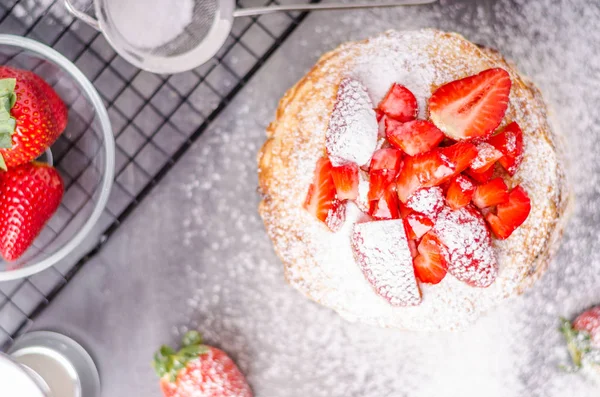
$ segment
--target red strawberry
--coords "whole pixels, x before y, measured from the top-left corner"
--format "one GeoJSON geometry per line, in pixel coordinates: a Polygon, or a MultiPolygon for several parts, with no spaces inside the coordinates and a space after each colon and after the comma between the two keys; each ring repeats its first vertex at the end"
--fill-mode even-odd
{"type": "Polygon", "coordinates": [[[493,176],[494,172],[494,167],[490,167],[490,168],[483,172],[477,172],[469,168],[463,172],[478,183],[480,184],[484,184],[490,181],[493,176]]]}
{"type": "Polygon", "coordinates": [[[447,161],[447,159],[436,150],[434,150],[412,157],[406,157],[404,163],[403,167],[397,180],[397,191],[400,199],[404,204],[414,192],[421,187],[430,187],[438,184],[454,172],[454,166],[447,161]]]}
{"type": "Polygon", "coordinates": [[[398,197],[393,184],[390,184],[383,192],[381,197],[378,199],[370,202],[369,215],[376,219],[396,219],[400,218],[398,197]]]}
{"type": "Polygon", "coordinates": [[[438,284],[446,276],[448,265],[446,259],[446,248],[433,233],[430,232],[425,234],[418,247],[418,251],[419,255],[415,258],[413,262],[416,276],[421,282],[425,283],[438,284]]]}
{"type": "Polygon", "coordinates": [[[444,197],[442,188],[435,186],[437,187],[420,188],[410,196],[406,203],[406,207],[416,212],[423,214],[435,222],[437,216],[444,206],[444,197]]]}
{"type": "Polygon", "coordinates": [[[375,109],[376,118],[377,122],[379,122],[384,118],[385,114],[384,112],[378,109],[375,109]]]}
{"type": "Polygon", "coordinates": [[[444,137],[443,132],[430,122],[423,120],[415,120],[403,123],[387,117],[385,127],[387,140],[394,146],[401,149],[407,154],[411,156],[426,152],[438,146],[444,137]]]}
{"type": "Polygon", "coordinates": [[[349,163],[338,167],[332,167],[332,177],[336,190],[338,200],[355,200],[358,196],[359,174],[359,169],[357,164],[353,163],[349,163]]]}
{"type": "Polygon", "coordinates": [[[315,217],[323,222],[326,222],[328,214],[334,207],[336,200],[336,190],[332,174],[332,166],[328,158],[324,157],[318,160],[316,166],[312,183],[309,188],[304,205],[304,208],[315,217]]]}
{"type": "Polygon", "coordinates": [[[495,68],[483,71],[478,74],[444,84],[433,93],[429,101],[430,120],[449,137],[455,140],[466,140],[476,138],[486,138],[496,129],[503,119],[508,105],[511,86],[510,74],[501,68],[495,68]]]}
{"type": "Polygon", "coordinates": [[[478,143],[477,148],[478,154],[471,164],[471,168],[474,172],[479,173],[483,173],[490,169],[503,155],[500,151],[490,144],[485,142],[483,142],[479,144],[478,143]]]}
{"type": "Polygon", "coordinates": [[[447,248],[448,256],[448,272],[458,279],[474,287],[487,287],[493,283],[497,277],[498,267],[491,241],[490,233],[480,213],[470,205],[454,211],[448,207],[444,208],[438,216],[433,231],[440,241],[447,248]]]}
{"type": "Polygon", "coordinates": [[[406,231],[408,239],[413,240],[418,240],[430,230],[431,230],[434,224],[428,217],[422,214],[418,213],[411,213],[406,217],[405,221],[406,231]]]}
{"type": "Polygon", "coordinates": [[[51,146],[64,130],[67,123],[67,108],[53,88],[33,72],[21,70],[6,66],[0,66],[0,129],[0,168],[4,169],[29,162],[40,156],[47,148],[51,146]]]}
{"type": "Polygon", "coordinates": [[[421,300],[421,294],[415,277],[411,252],[405,232],[403,221],[399,219],[370,222],[355,224],[351,239],[351,243],[355,258],[368,282],[372,285],[378,295],[384,298],[393,306],[413,306],[419,304],[421,300]]]}
{"type": "Polygon", "coordinates": [[[508,201],[497,205],[496,210],[496,214],[490,213],[486,214],[486,219],[495,235],[500,239],[507,239],[527,218],[531,209],[530,199],[524,189],[518,186],[512,190],[508,196],[508,201]]]}
{"type": "Polygon", "coordinates": [[[452,209],[459,209],[469,204],[473,197],[476,187],[470,179],[463,175],[458,175],[452,179],[448,187],[446,194],[446,201],[452,209]]]}
{"type": "Polygon", "coordinates": [[[468,168],[477,156],[478,152],[476,146],[468,142],[459,142],[455,144],[447,147],[439,148],[439,152],[447,158],[448,162],[452,164],[454,168],[454,172],[451,176],[457,175],[468,168]]]}
{"type": "Polygon", "coordinates": [[[572,359],[574,366],[573,370],[578,370],[585,364],[590,369],[600,371],[600,357],[598,354],[600,351],[600,306],[596,306],[579,315],[572,324],[569,320],[561,317],[561,325],[560,330],[563,334],[567,342],[567,346],[572,359]]]}
{"type": "Polygon", "coordinates": [[[474,204],[479,208],[484,208],[489,207],[507,202],[509,198],[508,188],[502,178],[496,178],[487,183],[479,186],[476,189],[472,199],[474,204]]]}
{"type": "Polygon", "coordinates": [[[582,331],[589,333],[591,342],[593,347],[600,349],[600,306],[596,306],[586,311],[578,316],[573,323],[573,327],[575,330],[582,331]]]}
{"type": "Polygon", "coordinates": [[[19,258],[33,242],[57,209],[63,196],[64,188],[63,182],[58,172],[49,165],[34,162],[21,165],[0,173],[0,252],[6,261],[13,261],[19,258]]]}
{"type": "Polygon", "coordinates": [[[383,193],[395,179],[402,165],[402,154],[399,150],[392,148],[387,148],[383,149],[380,149],[375,152],[371,160],[369,173],[370,181],[368,197],[369,201],[377,200],[383,196],[383,193]]]}
{"type": "Polygon", "coordinates": [[[245,378],[237,366],[226,353],[214,347],[203,345],[201,335],[195,331],[190,331],[184,335],[182,343],[183,347],[177,352],[168,346],[162,346],[159,351],[155,354],[153,366],[160,379],[160,387],[165,397],[252,397],[252,392],[245,378]]]}
{"type": "Polygon", "coordinates": [[[418,109],[417,100],[410,90],[399,84],[395,83],[377,108],[387,115],[401,122],[407,122],[416,118],[418,109]]]}
{"type": "Polygon", "coordinates": [[[512,176],[515,174],[522,160],[523,154],[523,137],[522,130],[516,122],[512,122],[505,127],[500,133],[489,138],[487,142],[493,146],[503,154],[503,157],[498,160],[498,161],[507,172],[512,176]]]}

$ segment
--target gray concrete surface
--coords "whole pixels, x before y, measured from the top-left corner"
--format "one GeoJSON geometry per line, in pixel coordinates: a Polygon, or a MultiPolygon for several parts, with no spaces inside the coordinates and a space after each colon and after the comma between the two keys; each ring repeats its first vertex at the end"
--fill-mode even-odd
{"type": "Polygon", "coordinates": [[[86,345],[100,366],[104,397],[161,395],[149,364],[155,349],[163,342],[177,343],[180,333],[191,327],[201,329],[208,341],[230,352],[247,375],[257,396],[533,396],[595,396],[599,390],[583,376],[563,374],[557,366],[566,359],[561,339],[556,329],[558,315],[571,315],[600,300],[600,242],[597,238],[600,160],[594,157],[600,136],[600,116],[596,108],[600,100],[600,33],[594,29],[600,16],[599,5],[586,2],[505,0],[496,2],[468,2],[446,1],[434,6],[399,10],[312,14],[266,64],[159,185],[110,239],[99,255],[89,262],[35,322],[33,328],[63,331],[86,345]],[[264,140],[264,129],[273,116],[279,97],[308,70],[321,53],[347,40],[363,38],[389,28],[407,29],[433,27],[460,32],[475,42],[498,48],[538,83],[553,108],[557,125],[568,134],[571,158],[576,164],[572,179],[578,204],[558,257],[540,282],[522,297],[511,300],[464,333],[423,334],[377,329],[341,320],[336,314],[307,300],[284,283],[281,267],[257,213],[255,154],[264,140]]]}

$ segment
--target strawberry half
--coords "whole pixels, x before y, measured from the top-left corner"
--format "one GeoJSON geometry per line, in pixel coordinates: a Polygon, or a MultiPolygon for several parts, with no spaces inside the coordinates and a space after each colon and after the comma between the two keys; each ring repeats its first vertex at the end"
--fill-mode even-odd
{"type": "Polygon", "coordinates": [[[482,71],[478,74],[444,84],[433,93],[429,101],[430,120],[449,137],[455,140],[467,140],[475,138],[486,138],[496,129],[501,122],[507,109],[511,84],[510,74],[499,67],[482,71]]]}
{"type": "Polygon", "coordinates": [[[332,177],[336,190],[338,200],[356,200],[358,196],[359,174],[359,168],[357,164],[353,163],[349,163],[338,167],[332,167],[332,177]]]}
{"type": "Polygon", "coordinates": [[[434,224],[428,217],[422,214],[414,212],[408,215],[405,219],[405,223],[406,231],[408,239],[413,240],[418,240],[424,235],[431,230],[434,224]]]}
{"type": "Polygon", "coordinates": [[[495,163],[497,161],[503,157],[502,153],[489,143],[483,142],[479,144],[478,143],[477,148],[478,154],[471,164],[471,169],[476,173],[483,173],[489,170],[495,163]]]}
{"type": "Polygon", "coordinates": [[[500,133],[489,138],[487,142],[493,146],[503,154],[503,155],[498,161],[505,170],[513,177],[522,161],[523,153],[523,134],[521,128],[516,122],[512,122],[505,127],[500,133]]]}
{"type": "Polygon", "coordinates": [[[334,207],[336,200],[336,189],[332,175],[332,166],[328,158],[324,157],[318,160],[316,166],[312,183],[309,188],[304,205],[304,208],[315,217],[325,223],[329,213],[334,207]]]}
{"type": "Polygon", "coordinates": [[[476,147],[474,144],[467,142],[459,142],[450,146],[439,148],[438,151],[447,158],[448,162],[453,165],[454,169],[452,176],[458,175],[459,174],[468,168],[477,156],[478,152],[476,147]]]}
{"type": "Polygon", "coordinates": [[[518,186],[512,190],[508,196],[508,200],[504,203],[496,205],[496,214],[490,212],[486,216],[487,221],[495,235],[500,239],[507,239],[527,218],[531,209],[531,205],[529,197],[522,187],[518,186]]]}
{"type": "Polygon", "coordinates": [[[421,187],[428,187],[435,186],[446,178],[454,173],[454,166],[448,162],[446,157],[436,150],[434,150],[412,157],[406,157],[403,167],[397,180],[396,188],[401,202],[405,203],[414,192],[421,187]]]}
{"type": "Polygon", "coordinates": [[[369,172],[370,184],[368,197],[369,201],[377,200],[382,197],[384,192],[395,179],[402,165],[402,153],[398,150],[394,148],[387,148],[383,149],[380,149],[375,152],[371,160],[369,172]]]}
{"type": "Polygon", "coordinates": [[[413,120],[416,118],[418,110],[417,100],[413,93],[405,87],[399,84],[395,83],[388,92],[377,108],[387,115],[401,122],[405,122],[413,120]]]}
{"type": "Polygon", "coordinates": [[[470,203],[473,197],[476,188],[472,181],[467,177],[463,175],[458,175],[451,180],[446,193],[446,203],[453,209],[458,209],[464,207],[470,203]]]}
{"type": "Polygon", "coordinates": [[[160,378],[160,387],[165,397],[198,397],[202,396],[219,397],[252,397],[252,392],[244,376],[230,357],[224,352],[214,347],[203,345],[201,335],[196,331],[189,331],[182,339],[182,348],[177,352],[169,346],[162,346],[154,357],[153,366],[155,371],[160,378]]]}
{"type": "Polygon", "coordinates": [[[502,178],[496,178],[487,183],[477,187],[473,196],[472,201],[477,207],[481,209],[504,203],[505,203],[509,200],[508,188],[502,178]]]}
{"type": "Polygon", "coordinates": [[[385,126],[386,136],[391,145],[401,149],[407,154],[412,156],[429,151],[438,146],[444,137],[443,132],[430,122],[423,120],[414,120],[403,123],[387,117],[385,126]]]}
{"type": "Polygon", "coordinates": [[[416,277],[423,283],[437,284],[443,280],[447,273],[448,265],[446,259],[447,253],[446,248],[433,233],[430,232],[425,234],[418,246],[418,255],[413,262],[416,277]]]}

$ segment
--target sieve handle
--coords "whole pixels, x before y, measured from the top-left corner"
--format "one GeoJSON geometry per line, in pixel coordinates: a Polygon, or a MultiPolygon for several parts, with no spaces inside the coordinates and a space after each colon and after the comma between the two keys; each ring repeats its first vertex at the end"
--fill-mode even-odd
{"type": "Polygon", "coordinates": [[[100,26],[98,21],[90,16],[84,12],[79,10],[72,4],[71,0],[64,0],[64,4],[66,9],[76,18],[82,21],[88,25],[96,30],[101,31],[100,26]]]}
{"type": "Polygon", "coordinates": [[[307,11],[330,10],[346,10],[364,8],[372,8],[391,7],[402,6],[419,5],[432,3],[438,0],[401,0],[382,3],[383,2],[378,2],[347,4],[336,3],[330,4],[307,4],[285,5],[280,5],[241,9],[234,10],[234,17],[251,16],[259,15],[277,12],[292,11],[307,11]]]}

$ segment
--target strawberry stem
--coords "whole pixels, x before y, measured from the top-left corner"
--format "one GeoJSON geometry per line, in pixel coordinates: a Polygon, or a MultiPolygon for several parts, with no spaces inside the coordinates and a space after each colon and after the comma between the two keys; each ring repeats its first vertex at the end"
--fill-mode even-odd
{"type": "Polygon", "coordinates": [[[174,383],[180,370],[185,368],[188,362],[198,358],[198,356],[208,352],[209,347],[202,344],[202,338],[199,332],[193,330],[186,333],[182,339],[182,347],[178,352],[164,344],[154,356],[153,366],[156,373],[161,378],[168,376],[170,382],[174,383]]]}
{"type": "Polygon", "coordinates": [[[561,318],[560,332],[564,335],[567,343],[567,347],[573,363],[573,368],[567,368],[571,371],[576,371],[581,369],[584,356],[591,351],[590,334],[584,331],[579,331],[574,329],[570,321],[564,318],[561,318]]]}

